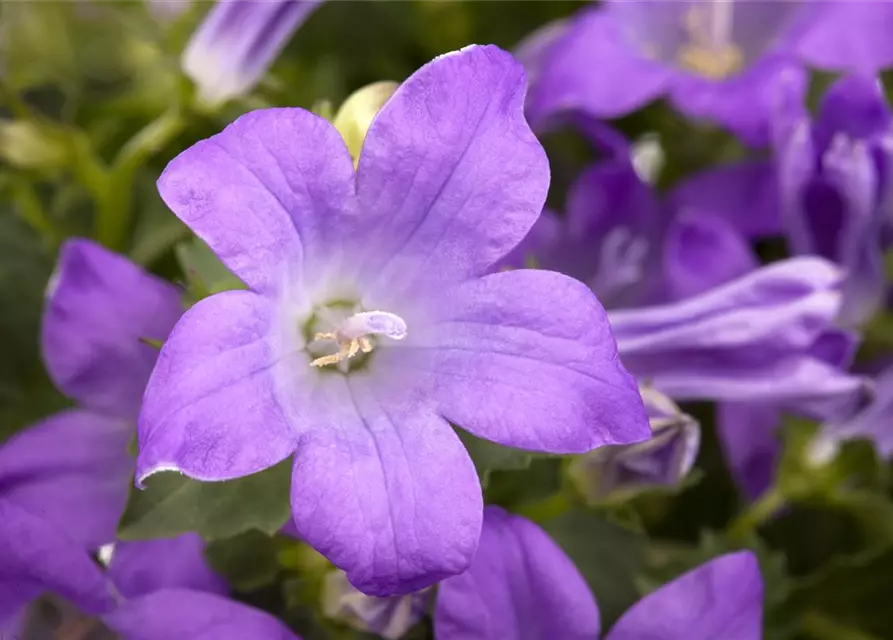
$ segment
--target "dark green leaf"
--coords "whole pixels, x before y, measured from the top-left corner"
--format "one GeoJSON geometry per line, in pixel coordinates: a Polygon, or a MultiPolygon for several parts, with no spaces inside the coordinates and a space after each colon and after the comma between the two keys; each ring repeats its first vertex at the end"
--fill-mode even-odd
{"type": "Polygon", "coordinates": [[[636,583],[636,578],[644,568],[646,539],[643,535],[614,523],[596,513],[577,508],[551,520],[544,522],[543,526],[574,562],[592,589],[599,606],[603,627],[609,627],[631,605],[640,598],[640,593],[636,583]]]}
{"type": "Polygon", "coordinates": [[[875,635],[879,638],[889,638],[893,625],[893,609],[890,605],[890,594],[893,589],[893,547],[836,560],[815,575],[796,586],[789,607],[806,615],[816,611],[834,622],[875,635]]]}
{"type": "Polygon", "coordinates": [[[172,537],[188,531],[196,531],[209,540],[227,538],[254,528],[269,534],[277,532],[290,516],[289,496],[291,467],[291,460],[287,459],[276,466],[262,472],[227,482],[199,482],[175,472],[161,472],[147,479],[145,490],[133,490],[127,507],[119,525],[119,538],[126,540],[134,540],[172,537]]]}
{"type": "Polygon", "coordinates": [[[518,469],[525,469],[529,466],[534,454],[530,452],[502,446],[476,437],[458,427],[456,432],[474,462],[483,487],[488,485],[491,472],[495,470],[518,469]]]}
{"type": "Polygon", "coordinates": [[[207,546],[205,553],[211,567],[224,576],[232,587],[241,591],[252,591],[272,583],[279,573],[278,555],[278,547],[275,539],[256,529],[250,529],[230,538],[210,542],[207,546]]]}
{"type": "Polygon", "coordinates": [[[207,245],[196,237],[176,246],[176,254],[188,282],[190,290],[196,300],[221,291],[246,288],[242,281],[228,270],[207,245]]]}

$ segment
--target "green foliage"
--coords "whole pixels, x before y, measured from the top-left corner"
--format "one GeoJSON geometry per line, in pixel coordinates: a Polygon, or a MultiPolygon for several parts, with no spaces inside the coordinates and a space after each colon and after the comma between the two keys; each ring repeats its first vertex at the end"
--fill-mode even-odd
{"type": "Polygon", "coordinates": [[[119,525],[118,537],[125,540],[136,540],[172,537],[188,531],[196,531],[209,540],[228,538],[253,529],[272,535],[284,525],[290,514],[289,498],[291,469],[291,460],[287,459],[270,469],[238,479],[224,482],[199,482],[175,472],[160,472],[147,479],[143,490],[134,489],[119,525]]]}
{"type": "Polygon", "coordinates": [[[635,580],[645,566],[645,556],[647,540],[644,535],[615,523],[596,513],[576,508],[541,524],[544,528],[571,558],[592,589],[598,603],[603,626],[608,628],[641,594],[635,580]]]}
{"type": "Polygon", "coordinates": [[[224,576],[232,587],[240,591],[253,591],[271,584],[276,578],[280,571],[278,559],[278,545],[276,539],[256,529],[249,529],[229,538],[214,540],[207,545],[205,553],[211,567],[224,576]]]}
{"type": "Polygon", "coordinates": [[[533,457],[532,453],[499,445],[476,437],[457,427],[456,432],[474,463],[483,487],[488,487],[491,473],[496,470],[517,469],[524,469],[529,466],[533,457]]]}

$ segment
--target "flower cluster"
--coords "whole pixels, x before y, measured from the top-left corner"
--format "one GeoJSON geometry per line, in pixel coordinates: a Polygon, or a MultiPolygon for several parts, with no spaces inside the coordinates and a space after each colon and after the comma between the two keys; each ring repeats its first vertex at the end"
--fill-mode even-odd
{"type": "MultiPolygon", "coordinates": [[[[222,0],[212,6],[80,7],[91,29],[138,22],[157,37],[125,35],[123,76],[104,68],[110,88],[135,68],[116,113],[154,109],[163,86],[177,96],[122,144],[130,116],[102,116],[81,130],[63,119],[85,117],[77,100],[57,123],[25,74],[13,73],[0,96],[11,116],[0,127],[0,186],[56,265],[44,288],[39,338],[42,365],[55,390],[44,390],[33,425],[0,410],[10,436],[0,444],[0,638],[285,640],[306,637],[465,640],[759,640],[825,629],[825,637],[871,637],[877,626],[823,609],[829,576],[857,574],[859,566],[826,563],[841,550],[823,538],[801,556],[789,531],[803,505],[845,512],[861,535],[840,546],[886,563],[893,540],[886,458],[893,454],[893,368],[887,256],[893,240],[893,122],[880,72],[893,64],[893,4],[854,1],[607,0],[540,26],[510,52],[494,45],[469,45],[438,55],[397,83],[381,78],[350,96],[336,113],[326,101],[299,109],[285,87],[297,77],[315,88],[308,65],[269,70],[301,24],[303,42],[339,2],[222,0]],[[173,72],[169,48],[186,25],[195,27],[173,72]],[[63,212],[85,208],[86,227],[63,212]],[[568,136],[588,149],[564,149],[568,136]]],[[[450,3],[428,3],[418,16],[448,15],[450,3]]],[[[327,74],[351,90],[355,78],[344,68],[327,74]]],[[[10,10],[4,30],[31,14],[10,10]]]]}

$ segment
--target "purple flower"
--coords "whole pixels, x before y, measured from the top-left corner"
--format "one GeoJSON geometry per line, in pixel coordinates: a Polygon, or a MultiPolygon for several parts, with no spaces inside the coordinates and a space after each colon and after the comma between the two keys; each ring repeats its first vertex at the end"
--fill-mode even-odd
{"type": "Polygon", "coordinates": [[[512,640],[524,638],[561,638],[565,640],[589,640],[597,636],[600,623],[597,605],[585,581],[572,562],[549,536],[534,523],[491,506],[486,508],[480,546],[472,564],[465,573],[447,579],[439,586],[434,618],[436,637],[440,640],[512,640]]]}
{"type": "Polygon", "coordinates": [[[893,64],[893,45],[887,35],[893,11],[889,3],[853,0],[831,2],[755,0],[737,2],[721,0],[639,1],[613,0],[598,8],[584,10],[568,24],[550,25],[520,49],[526,66],[535,72],[529,103],[530,118],[536,125],[562,111],[580,111],[597,118],[616,118],[637,109],[660,96],[666,96],[677,109],[689,117],[716,121],[732,130],[746,142],[757,146],[770,141],[770,120],[782,87],[802,99],[808,79],[803,65],[871,75],[893,64]]]}
{"type": "Polygon", "coordinates": [[[687,640],[695,638],[733,640],[759,640],[762,636],[763,583],[756,558],[751,551],[741,551],[718,557],[699,566],[646,596],[627,611],[617,622],[607,635],[604,640],[642,640],[649,638],[664,640],[687,640]]]}
{"type": "Polygon", "coordinates": [[[802,36],[797,43],[797,54],[804,61],[814,67],[850,73],[873,74],[893,65],[893,42],[890,38],[890,26],[893,21],[893,5],[887,2],[878,2],[871,0],[834,0],[821,3],[823,14],[802,36]]]}
{"type": "Polygon", "coordinates": [[[747,499],[754,500],[773,485],[781,456],[782,443],[776,432],[781,424],[781,410],[777,405],[754,402],[722,402],[717,405],[717,424],[719,438],[733,478],[747,499]]]}
{"type": "MultiPolygon", "coordinates": [[[[519,640],[526,638],[597,639],[600,635],[600,623],[597,605],[586,583],[570,560],[542,529],[525,519],[508,514],[496,507],[487,507],[480,550],[468,571],[444,581],[439,588],[434,618],[436,636],[440,640],[519,640]]],[[[722,638],[726,640],[759,640],[762,627],[762,582],[756,560],[752,553],[744,551],[719,557],[699,567],[648,595],[627,611],[607,634],[604,640],[642,640],[646,638],[665,640],[686,640],[690,638],[722,638]]]]}
{"type": "Polygon", "coordinates": [[[640,443],[603,447],[574,459],[569,466],[569,472],[581,494],[590,502],[595,503],[608,499],[624,500],[640,491],[660,487],[673,487],[686,477],[693,466],[700,444],[700,426],[695,419],[681,411],[679,407],[663,394],[646,387],[639,387],[649,414],[653,434],[651,439],[640,443]]]}
{"type": "Polygon", "coordinates": [[[126,447],[135,434],[135,422],[143,391],[159,352],[144,339],[164,340],[183,311],[177,288],[146,273],[123,258],[87,240],[72,239],[62,246],[55,272],[48,287],[42,330],[42,348],[47,370],[59,389],[78,402],[79,407],[62,411],[13,436],[0,449],[0,494],[60,527],[91,551],[114,540],[117,524],[126,503],[135,462],[126,447]]]}
{"type": "Polygon", "coordinates": [[[566,453],[646,439],[650,430],[634,380],[620,364],[604,311],[587,287],[560,274],[530,270],[485,274],[520,241],[539,216],[549,183],[547,158],[523,119],[524,73],[511,56],[494,47],[471,47],[438,58],[405,81],[371,124],[356,171],[343,141],[329,123],[301,109],[273,109],[248,113],[217,135],[185,151],[170,164],[158,182],[162,198],[251,290],[217,293],[189,309],[166,342],[145,395],[140,424],[139,482],[157,471],[176,470],[200,480],[225,480],[260,471],[294,454],[292,508],[298,535],[347,573],[351,583],[370,595],[385,596],[417,590],[466,569],[478,544],[482,514],[481,491],[475,469],[450,423],[490,440],[518,448],[566,453]]]}
{"type": "Polygon", "coordinates": [[[338,620],[358,630],[372,632],[390,640],[398,640],[428,613],[434,594],[430,588],[404,595],[384,597],[367,596],[352,586],[343,571],[333,571],[326,575],[323,586],[322,599],[323,612],[327,617],[338,620]]]}
{"type": "Polygon", "coordinates": [[[218,0],[192,37],[183,55],[182,62],[183,71],[196,83],[200,99],[211,105],[215,105],[247,92],[259,81],[293,34],[323,0],[218,0]]]}
{"type": "Polygon", "coordinates": [[[575,182],[568,193],[565,215],[560,217],[551,211],[545,210],[523,241],[500,263],[501,267],[521,268],[532,264],[540,268],[558,271],[586,283],[607,307],[626,306],[637,303],[650,295],[655,281],[646,274],[656,273],[659,267],[654,249],[662,230],[660,205],[652,189],[639,178],[628,157],[617,157],[586,169],[575,182]]]}
{"type": "Polygon", "coordinates": [[[34,627],[42,622],[31,617],[25,609],[30,601],[45,593],[61,597],[74,607],[63,607],[63,624],[77,623],[82,630],[109,629],[131,640],[167,640],[171,638],[193,638],[197,640],[241,640],[245,638],[268,638],[272,640],[294,640],[295,636],[277,620],[262,612],[229,600],[217,593],[195,589],[195,577],[170,565],[194,566],[195,542],[187,537],[153,543],[121,560],[118,569],[105,574],[84,549],[61,530],[5,499],[0,500],[0,629],[27,637],[47,637],[46,633],[33,636],[34,627]]]}
{"type": "MultiPolygon", "coordinates": [[[[736,209],[726,210],[718,195],[714,198],[709,189],[691,188],[692,184],[703,182],[712,187],[702,176],[698,175],[683,183],[662,203],[651,186],[640,178],[628,153],[614,151],[610,158],[585,170],[570,188],[564,217],[546,210],[519,246],[502,261],[501,267],[520,267],[528,264],[559,271],[587,283],[607,308],[628,307],[682,299],[705,291],[743,275],[757,267],[757,260],[748,242],[748,235],[757,235],[735,220],[736,209]]],[[[751,170],[747,167],[735,168],[735,185],[751,170]]],[[[766,214],[756,209],[745,217],[750,220],[766,214]]],[[[777,202],[767,198],[766,207],[777,202]]],[[[713,181],[719,186],[721,177],[713,181]]]]}
{"type": "Polygon", "coordinates": [[[867,438],[871,440],[881,456],[888,458],[893,454],[893,366],[888,366],[874,378],[874,396],[871,402],[848,416],[830,420],[825,423],[819,436],[819,442],[835,447],[843,441],[859,438],[867,438]]]}
{"type": "Polygon", "coordinates": [[[678,400],[701,399],[787,403],[801,402],[849,405],[865,393],[864,379],[845,372],[853,353],[856,337],[833,326],[841,305],[841,272],[831,263],[819,258],[802,257],[768,265],[725,285],[680,302],[636,309],[612,311],[610,317],[623,361],[639,380],[678,400]]]}
{"type": "Polygon", "coordinates": [[[889,243],[889,227],[893,220],[893,121],[879,82],[871,77],[851,76],[836,81],[825,95],[814,123],[801,109],[780,116],[778,148],[778,179],[785,225],[791,248],[795,253],[820,255],[839,263],[847,272],[841,321],[847,324],[861,323],[872,315],[884,300],[883,250],[889,243]]]}
{"type": "Polygon", "coordinates": [[[765,144],[769,139],[769,120],[778,83],[796,86],[801,93],[805,89],[806,73],[793,54],[802,29],[818,18],[816,4],[796,1],[753,0],[747,2],[654,0],[637,2],[615,1],[581,12],[551,43],[539,48],[535,63],[537,82],[532,86],[529,104],[530,118],[536,125],[561,111],[580,111],[597,118],[615,118],[635,110],[664,94],[686,116],[719,122],[753,145],[765,144]]]}

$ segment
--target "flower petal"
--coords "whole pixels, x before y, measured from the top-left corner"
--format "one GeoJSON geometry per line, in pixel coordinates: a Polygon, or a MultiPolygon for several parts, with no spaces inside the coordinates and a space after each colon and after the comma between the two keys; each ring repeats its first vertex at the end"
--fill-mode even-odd
{"type": "Polygon", "coordinates": [[[167,640],[180,638],[194,640],[242,640],[253,639],[274,640],[300,640],[281,621],[262,611],[215,594],[183,589],[166,589],[124,602],[114,611],[103,618],[108,626],[129,640],[167,640]]]}
{"type": "Polygon", "coordinates": [[[125,507],[135,462],[126,449],[134,433],[133,425],[122,420],[101,416],[88,411],[75,409],[60,412],[18,433],[0,447],[0,494],[55,526],[90,551],[114,540],[118,521],[125,507]]]}
{"type": "Polygon", "coordinates": [[[157,348],[145,343],[144,339],[165,340],[183,310],[179,292],[174,286],[145,272],[122,256],[116,254],[89,240],[72,238],[62,246],[56,271],[49,284],[42,328],[42,349],[48,372],[58,388],[87,407],[99,412],[132,419],[136,418],[144,389],[157,357],[157,348]]]}
{"type": "Polygon", "coordinates": [[[654,307],[610,312],[610,319],[624,364],[640,379],[648,380],[655,388],[677,399],[784,401],[852,398],[864,392],[863,380],[846,372],[838,361],[852,338],[833,326],[840,309],[840,272],[832,263],[818,258],[799,257],[765,266],[734,281],[687,300],[654,307]]]}
{"type": "Polygon", "coordinates": [[[279,400],[274,369],[286,365],[288,360],[273,349],[273,305],[259,295],[246,291],[227,291],[202,300],[184,315],[165,344],[147,388],[139,423],[139,453],[137,465],[137,483],[156,471],[177,470],[198,480],[227,480],[260,471],[284,459],[295,449],[298,435],[279,400]]]}
{"type": "Polygon", "coordinates": [[[350,582],[367,595],[390,596],[418,590],[466,569],[478,544],[482,514],[482,494],[474,466],[453,430],[421,400],[395,402],[378,385],[379,379],[352,373],[348,379],[334,373],[318,386],[317,406],[327,407],[326,428],[312,431],[302,441],[295,455],[292,484],[292,509],[298,535],[347,573],[350,582]]]}
{"type": "Polygon", "coordinates": [[[535,223],[544,204],[549,182],[548,158],[524,120],[523,107],[526,86],[523,68],[511,55],[493,46],[473,46],[436,58],[405,81],[378,114],[367,133],[358,167],[357,188],[362,210],[378,223],[373,249],[364,262],[366,270],[374,274],[368,288],[376,298],[391,298],[404,291],[456,283],[484,272],[517,245],[535,223]]]}
{"type": "Polygon", "coordinates": [[[636,383],[618,360],[615,342],[604,311],[593,294],[583,284],[552,271],[518,270],[493,274],[454,288],[439,300],[438,316],[430,327],[421,327],[405,346],[382,354],[393,369],[409,368],[429,390],[442,416],[477,436],[509,446],[558,453],[581,453],[605,444],[626,444],[647,439],[652,434],[636,383]]]}
{"type": "Polygon", "coordinates": [[[748,499],[754,500],[773,484],[781,452],[781,442],[774,431],[780,426],[781,416],[779,408],[768,404],[724,402],[718,404],[717,411],[718,434],[733,477],[748,499]]]}
{"type": "Polygon", "coordinates": [[[869,74],[878,72],[893,65],[893,41],[889,36],[890,25],[893,20],[893,5],[886,2],[838,0],[821,3],[823,15],[817,19],[798,42],[798,55],[812,66],[825,69],[869,74]]]}
{"type": "Polygon", "coordinates": [[[676,74],[669,66],[649,60],[639,54],[625,38],[615,17],[606,8],[582,11],[551,46],[539,66],[536,84],[532,86],[528,107],[529,119],[536,125],[560,111],[581,111],[597,118],[615,118],[635,110],[656,98],[665,91],[676,74]]]}
{"type": "Polygon", "coordinates": [[[641,179],[628,157],[596,164],[584,171],[571,187],[567,197],[567,214],[568,240],[552,266],[546,266],[586,282],[606,306],[635,306],[652,294],[656,278],[647,275],[660,272],[659,251],[654,250],[663,236],[665,227],[663,211],[652,187],[641,179]]]}
{"type": "Polygon", "coordinates": [[[722,217],[748,238],[759,238],[781,234],[781,217],[775,163],[761,160],[722,165],[690,177],[674,188],[669,197],[670,205],[677,210],[692,209],[706,211],[722,217]]]}
{"type": "Polygon", "coordinates": [[[853,139],[867,139],[885,134],[891,127],[891,115],[884,92],[884,88],[879,79],[873,76],[854,75],[840,78],[831,85],[822,98],[815,124],[816,147],[823,152],[838,133],[853,139]]]}
{"type": "Polygon", "coordinates": [[[100,614],[112,607],[112,600],[101,571],[81,545],[63,534],[61,530],[5,499],[0,499],[0,622],[17,613],[23,605],[44,592],[54,592],[82,609],[85,613],[100,614]]]}
{"type": "Polygon", "coordinates": [[[174,538],[129,542],[119,542],[115,544],[106,574],[121,595],[128,600],[167,588],[180,588],[222,594],[228,593],[228,586],[221,576],[212,571],[204,557],[204,541],[197,533],[186,533],[174,538]]]}
{"type": "Polygon", "coordinates": [[[344,239],[343,231],[356,224],[354,200],[354,174],[352,160],[340,135],[327,121],[301,109],[265,109],[243,115],[218,134],[197,143],[176,157],[166,168],[158,182],[161,197],[177,216],[211,247],[221,260],[251,288],[260,292],[276,292],[287,280],[290,286],[299,282],[304,271],[318,276],[322,258],[328,260],[344,239]]]}
{"type": "Polygon", "coordinates": [[[610,631],[605,640],[641,640],[645,638],[684,638],[688,640],[760,640],[762,633],[763,583],[755,556],[750,551],[742,551],[718,557],[685,574],[648,595],[626,612],[610,631]]]}
{"type": "Polygon", "coordinates": [[[823,426],[822,437],[828,441],[838,442],[850,439],[867,438],[872,441],[881,456],[888,459],[893,453],[893,431],[890,427],[893,414],[893,367],[888,367],[875,378],[874,397],[870,404],[846,419],[838,419],[830,421],[823,426]]]}
{"type": "Polygon", "coordinates": [[[590,640],[598,636],[600,625],[598,607],[585,581],[571,561],[551,538],[535,524],[523,518],[511,515],[496,506],[485,509],[484,525],[479,549],[471,566],[465,573],[445,580],[439,588],[434,619],[436,637],[440,640],[521,640],[527,638],[560,638],[564,640],[590,640]]]}
{"type": "Polygon", "coordinates": [[[666,234],[664,250],[664,270],[668,300],[679,300],[704,292],[750,272],[758,266],[758,260],[748,243],[729,222],[720,217],[692,210],[682,212],[674,218],[666,234]]]}

